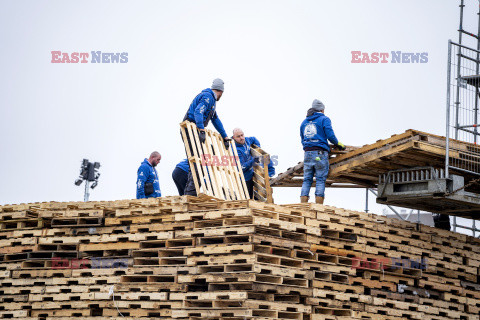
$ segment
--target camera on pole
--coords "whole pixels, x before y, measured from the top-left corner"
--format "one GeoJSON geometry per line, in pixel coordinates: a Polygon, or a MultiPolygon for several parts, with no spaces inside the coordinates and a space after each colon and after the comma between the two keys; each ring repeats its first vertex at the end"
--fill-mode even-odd
{"type": "Polygon", "coordinates": [[[99,162],[90,163],[88,159],[83,159],[80,170],[80,175],[75,181],[75,185],[80,186],[84,180],[85,182],[85,189],[84,202],[88,201],[89,197],[89,187],[93,189],[98,185],[98,180],[100,176],[99,170],[100,166],[99,162]],[[90,187],[90,182],[92,183],[90,187]]]}

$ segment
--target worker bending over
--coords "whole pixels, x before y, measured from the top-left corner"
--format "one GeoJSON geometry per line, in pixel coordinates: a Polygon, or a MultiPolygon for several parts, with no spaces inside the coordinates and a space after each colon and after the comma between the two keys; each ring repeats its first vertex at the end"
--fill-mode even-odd
{"type": "Polygon", "coordinates": [[[189,163],[187,159],[185,159],[178,163],[172,173],[172,179],[173,179],[178,191],[179,195],[182,196],[184,195],[184,191],[188,180],[188,174],[190,170],[189,163]]]}

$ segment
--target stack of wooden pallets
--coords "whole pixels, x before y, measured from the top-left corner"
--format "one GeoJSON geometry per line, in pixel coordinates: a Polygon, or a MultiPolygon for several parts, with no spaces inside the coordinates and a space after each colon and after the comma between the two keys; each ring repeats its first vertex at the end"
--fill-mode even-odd
{"type": "Polygon", "coordinates": [[[152,199],[103,202],[36,203],[0,206],[0,318],[31,319],[223,319],[227,320],[256,319],[439,319],[479,319],[480,303],[480,287],[477,283],[480,264],[480,240],[468,236],[368,214],[314,204],[277,205],[247,200],[228,201],[184,196],[152,199]]]}

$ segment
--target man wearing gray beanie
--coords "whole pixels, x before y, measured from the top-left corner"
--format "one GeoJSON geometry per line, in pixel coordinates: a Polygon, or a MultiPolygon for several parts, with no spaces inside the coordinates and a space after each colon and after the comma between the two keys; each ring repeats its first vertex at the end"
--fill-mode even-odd
{"type": "Polygon", "coordinates": [[[313,182],[314,173],[316,178],[316,190],[315,188],[316,203],[323,204],[325,195],[325,184],[329,170],[329,153],[330,149],[328,141],[335,145],[342,150],[345,150],[345,146],[337,140],[332,127],[330,119],[324,115],[325,105],[320,101],[316,99],[312,102],[312,107],[308,109],[306,118],[302,123],[300,129],[300,134],[303,147],[305,152],[304,157],[304,176],[301,194],[301,202],[304,203],[308,202],[309,198],[310,189],[313,182]]]}
{"type": "Polygon", "coordinates": [[[219,95],[220,94],[217,100],[219,100],[224,90],[224,83],[222,79],[216,78],[218,79],[214,79],[211,88],[212,90],[216,90],[219,91],[219,95]]]}
{"type": "MultiPolygon", "coordinates": [[[[224,81],[218,78],[213,80],[211,88],[204,89],[203,91],[194,98],[188,109],[183,121],[189,121],[195,123],[199,131],[198,135],[201,143],[204,143],[206,138],[205,128],[211,120],[216,130],[220,133],[224,140],[225,149],[229,148],[231,139],[227,135],[222,123],[216,111],[216,102],[220,100],[224,90],[224,81]]],[[[185,195],[191,195],[196,196],[195,184],[191,170],[189,172],[187,184],[185,188],[185,195]]],[[[190,146],[190,138],[187,131],[187,138],[190,146]]]]}

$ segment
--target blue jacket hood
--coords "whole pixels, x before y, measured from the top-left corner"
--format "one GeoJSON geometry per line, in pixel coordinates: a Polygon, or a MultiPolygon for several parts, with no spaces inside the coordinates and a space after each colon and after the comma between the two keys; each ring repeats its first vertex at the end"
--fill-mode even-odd
{"type": "Polygon", "coordinates": [[[311,121],[315,119],[317,119],[321,117],[325,117],[326,116],[322,113],[320,112],[316,112],[318,113],[315,113],[312,115],[308,117],[306,117],[306,120],[311,121]]]}
{"type": "Polygon", "coordinates": [[[200,92],[205,93],[209,93],[214,99],[214,101],[216,101],[215,96],[215,94],[212,89],[208,88],[205,89],[200,92]]]}

